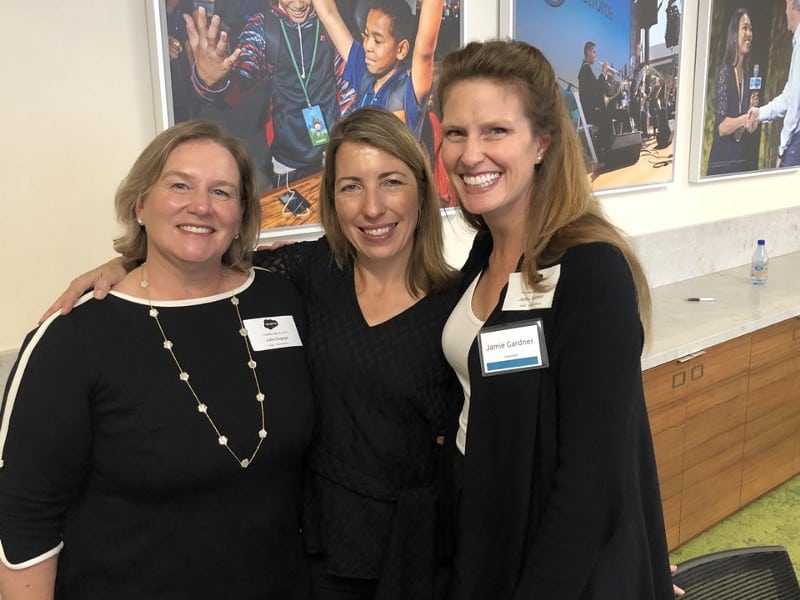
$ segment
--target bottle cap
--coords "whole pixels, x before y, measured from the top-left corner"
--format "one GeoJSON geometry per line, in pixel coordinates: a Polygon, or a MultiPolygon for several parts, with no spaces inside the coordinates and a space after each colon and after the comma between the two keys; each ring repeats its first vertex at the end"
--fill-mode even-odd
{"type": "Polygon", "coordinates": [[[765,240],[763,239],[759,239],[757,243],[759,245],[765,245],[765,240]]]}

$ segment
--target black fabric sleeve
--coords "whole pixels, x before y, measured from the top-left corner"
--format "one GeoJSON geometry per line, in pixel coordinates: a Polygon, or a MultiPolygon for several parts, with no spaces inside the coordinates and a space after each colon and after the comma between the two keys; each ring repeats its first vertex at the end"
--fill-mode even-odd
{"type": "Polygon", "coordinates": [[[302,289],[303,283],[309,276],[310,266],[313,261],[321,258],[321,246],[328,243],[323,239],[314,241],[290,243],[274,249],[259,250],[253,253],[253,265],[281,275],[292,281],[295,285],[302,289]]]}
{"type": "Polygon", "coordinates": [[[56,548],[61,541],[61,534],[65,513],[83,484],[88,468],[91,444],[91,426],[90,399],[94,379],[78,334],[68,318],[59,317],[47,322],[28,336],[8,381],[2,409],[3,428],[7,427],[7,437],[2,441],[2,467],[0,471],[0,539],[3,563],[13,565],[33,561],[56,548]]]}
{"type": "Polygon", "coordinates": [[[642,403],[640,360],[642,333],[632,275],[622,254],[611,245],[594,243],[575,247],[566,253],[554,301],[555,343],[549,350],[558,396],[558,465],[553,486],[538,530],[525,558],[522,576],[514,598],[578,598],[594,568],[599,551],[614,530],[624,504],[625,466],[629,460],[631,427],[637,401],[642,403]]]}

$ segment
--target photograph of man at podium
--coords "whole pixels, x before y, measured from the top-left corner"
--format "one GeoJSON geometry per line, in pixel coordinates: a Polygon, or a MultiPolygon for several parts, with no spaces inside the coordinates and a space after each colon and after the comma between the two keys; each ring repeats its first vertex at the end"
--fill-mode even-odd
{"type": "Polygon", "coordinates": [[[511,0],[514,4],[512,15],[501,34],[530,43],[541,49],[553,66],[564,92],[564,99],[583,145],[588,176],[595,191],[660,184],[671,181],[673,176],[672,152],[679,65],[680,0],[661,2],[654,0],[606,0],[600,3],[532,3],[521,0],[511,0]]]}

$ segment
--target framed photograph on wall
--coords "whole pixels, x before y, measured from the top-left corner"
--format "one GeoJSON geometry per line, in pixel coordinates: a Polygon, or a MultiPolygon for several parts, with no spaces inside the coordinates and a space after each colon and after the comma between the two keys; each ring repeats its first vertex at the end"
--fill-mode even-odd
{"type": "Polygon", "coordinates": [[[797,147],[779,160],[779,153],[784,152],[789,140],[788,126],[784,133],[782,94],[787,83],[792,50],[792,33],[789,29],[785,2],[765,2],[758,0],[710,0],[701,4],[699,11],[697,56],[695,68],[695,91],[692,127],[690,181],[697,182],[777,172],[779,165],[798,165],[796,158],[800,148],[800,139],[794,141],[797,147]],[[772,120],[762,122],[767,116],[772,120]]]}
{"type": "MultiPolygon", "coordinates": [[[[330,6],[319,18],[310,0],[300,3],[287,0],[147,0],[152,70],[159,131],[187,119],[206,118],[223,124],[228,131],[245,141],[256,166],[262,209],[262,235],[319,232],[318,189],[328,134],[340,118],[367,104],[385,107],[404,120],[433,155],[440,136],[439,120],[432,108],[433,73],[440,57],[461,45],[461,0],[378,0],[378,8],[368,0],[317,0],[330,6]],[[189,35],[196,31],[216,45],[223,30],[228,42],[223,52],[193,50],[189,35]],[[391,64],[376,61],[373,56],[375,40],[396,45],[391,64]],[[206,22],[201,22],[201,9],[206,13],[206,22]],[[412,78],[413,73],[429,75],[412,78]],[[328,28],[338,33],[331,37],[328,28]]],[[[443,209],[450,205],[450,188],[439,160],[434,162],[443,209]]]]}
{"type": "Polygon", "coordinates": [[[563,90],[565,102],[584,148],[588,174],[597,193],[665,184],[673,180],[676,117],[681,33],[681,0],[605,0],[601,3],[564,0],[500,0],[501,18],[500,22],[501,36],[523,40],[539,48],[552,63],[563,90]]]}

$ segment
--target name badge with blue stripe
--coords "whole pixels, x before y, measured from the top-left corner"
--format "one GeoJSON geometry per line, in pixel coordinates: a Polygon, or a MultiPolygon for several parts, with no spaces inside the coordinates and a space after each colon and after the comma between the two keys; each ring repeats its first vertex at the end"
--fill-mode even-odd
{"type": "Polygon", "coordinates": [[[505,325],[491,327],[482,329],[479,335],[479,346],[483,376],[489,376],[527,370],[544,368],[549,366],[542,319],[533,319],[505,325]]]}

